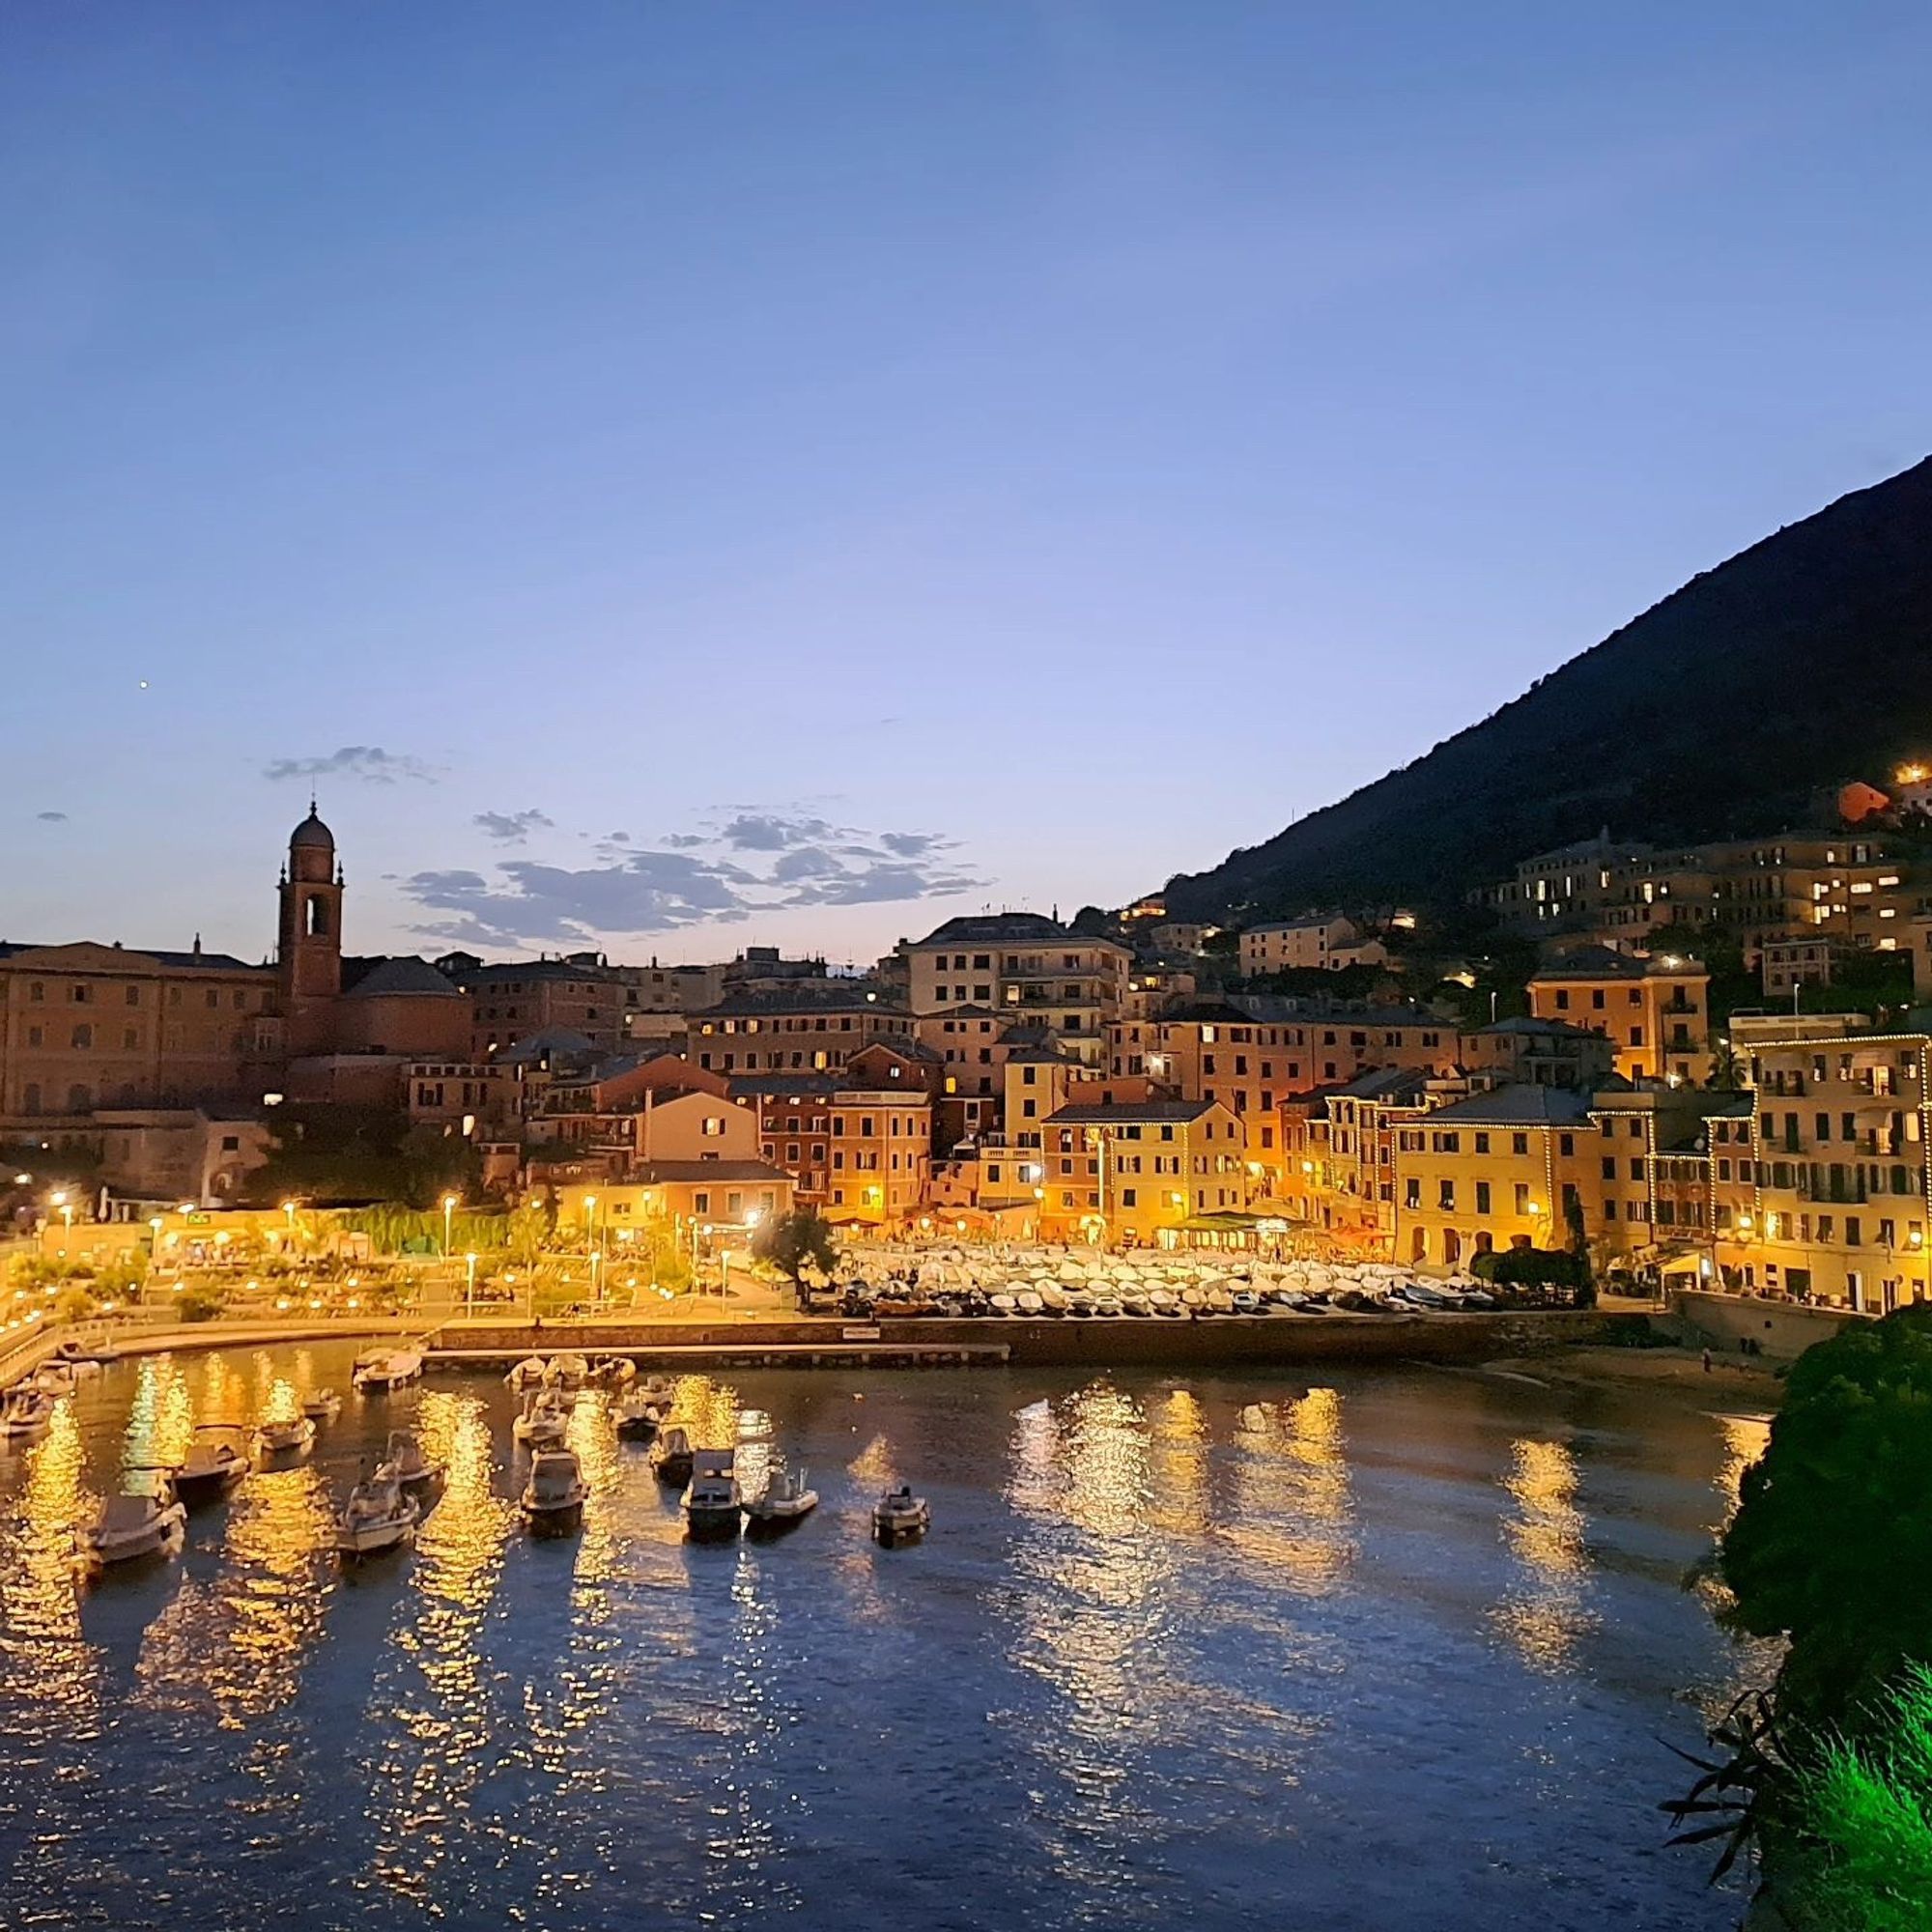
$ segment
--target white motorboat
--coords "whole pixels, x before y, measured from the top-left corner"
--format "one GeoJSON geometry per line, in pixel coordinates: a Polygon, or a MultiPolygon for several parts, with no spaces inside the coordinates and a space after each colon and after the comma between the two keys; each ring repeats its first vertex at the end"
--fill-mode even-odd
{"type": "Polygon", "coordinates": [[[426,1458],[416,1435],[410,1431],[394,1431],[389,1435],[384,1459],[378,1465],[376,1477],[392,1479],[416,1501],[419,1511],[440,1492],[445,1477],[445,1464],[426,1458]]]}
{"type": "Polygon", "coordinates": [[[331,1423],[339,1417],[342,1406],[342,1397],[330,1387],[315,1391],[303,1404],[303,1415],[318,1425],[331,1423]]]}
{"type": "Polygon", "coordinates": [[[747,1504],[748,1527],[754,1533],[770,1533],[794,1525],[817,1506],[819,1499],[816,1491],[807,1486],[805,1469],[792,1470],[781,1458],[773,1457],[765,1491],[747,1504]]]}
{"type": "Polygon", "coordinates": [[[542,1387],[547,1364],[542,1356],[531,1355],[517,1363],[504,1378],[506,1384],[519,1393],[542,1387]]]}
{"type": "Polygon", "coordinates": [[[653,1375],[644,1379],[637,1392],[658,1405],[662,1413],[668,1413],[674,1405],[676,1390],[673,1378],[661,1375],[653,1375]]]}
{"type": "Polygon", "coordinates": [[[879,1541],[886,1546],[922,1537],[929,1525],[930,1512],[925,1499],[913,1493],[908,1486],[902,1485],[883,1494],[873,1511],[873,1529],[879,1541]]]}
{"type": "Polygon", "coordinates": [[[67,1361],[49,1360],[41,1364],[28,1379],[27,1385],[56,1399],[73,1392],[77,1378],[74,1365],[67,1361]]]}
{"type": "Polygon", "coordinates": [[[661,1481],[680,1488],[689,1483],[694,1469],[694,1453],[685,1428],[680,1425],[671,1425],[661,1430],[651,1455],[653,1469],[661,1481]]]}
{"type": "Polygon", "coordinates": [[[638,1372],[634,1361],[624,1356],[610,1356],[601,1359],[592,1370],[592,1378],[607,1388],[623,1388],[635,1380],[638,1372]]]}
{"type": "Polygon", "coordinates": [[[217,1500],[229,1493],[248,1473],[250,1465],[248,1432],[239,1424],[206,1423],[197,1427],[185,1461],[173,1469],[174,1488],[182,1500],[191,1508],[198,1504],[217,1500]]]}
{"type": "Polygon", "coordinates": [[[184,1548],[186,1509],[177,1496],[167,1471],[156,1471],[150,1492],[109,1496],[97,1522],[85,1532],[84,1562],[92,1570],[155,1558],[173,1558],[184,1548]]]}
{"type": "Polygon", "coordinates": [[[417,1503],[393,1477],[381,1470],[355,1487],[337,1520],[336,1548],[341,1557],[354,1560],[412,1543],[420,1513],[417,1503]]]}
{"type": "Polygon", "coordinates": [[[524,1409],[512,1425],[513,1439],[519,1444],[536,1449],[553,1448],[562,1445],[566,1437],[570,1419],[569,1411],[557,1390],[547,1390],[526,1395],[524,1409]]]}
{"type": "Polygon", "coordinates": [[[422,1372],[422,1354],[412,1348],[371,1351],[357,1358],[352,1372],[352,1383],[356,1389],[371,1393],[384,1392],[407,1384],[418,1378],[422,1372]]]}
{"type": "Polygon", "coordinates": [[[0,1443],[18,1443],[33,1440],[48,1429],[56,1405],[55,1395],[30,1383],[10,1388],[0,1400],[0,1443]]]}
{"type": "Polygon", "coordinates": [[[589,1374],[589,1364],[582,1354],[566,1353],[553,1357],[546,1365],[544,1378],[547,1386],[562,1390],[573,1395],[584,1385],[589,1374]]]}
{"type": "Polygon", "coordinates": [[[287,1460],[306,1455],[313,1446],[317,1432],[315,1422],[304,1414],[296,1417],[266,1420],[259,1424],[254,1433],[253,1446],[258,1457],[266,1461],[287,1460]]]}
{"type": "Polygon", "coordinates": [[[622,1399],[615,1411],[615,1428],[618,1437],[628,1440],[649,1441],[657,1435],[662,1417],[660,1406],[645,1394],[634,1390],[622,1399]]]}
{"type": "Polygon", "coordinates": [[[566,1535],[580,1529],[588,1491],[576,1455],[566,1448],[540,1450],[533,1458],[530,1474],[519,1502],[530,1532],[541,1535],[566,1535]]]}
{"type": "Polygon", "coordinates": [[[735,1472],[735,1451],[729,1448],[695,1450],[692,1473],[681,1500],[689,1535],[696,1537],[736,1536],[741,1526],[742,1495],[735,1472]]]}

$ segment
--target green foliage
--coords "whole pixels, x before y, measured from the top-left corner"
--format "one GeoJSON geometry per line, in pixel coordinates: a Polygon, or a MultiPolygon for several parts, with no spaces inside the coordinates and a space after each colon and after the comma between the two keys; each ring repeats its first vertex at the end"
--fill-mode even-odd
{"type": "Polygon", "coordinates": [[[177,1309],[184,1322],[198,1323],[213,1320],[221,1313],[225,1300],[225,1288],[217,1284],[202,1283],[186,1289],[175,1299],[177,1309]]]}
{"type": "MultiPolygon", "coordinates": [[[[381,1254],[440,1255],[444,1237],[444,1221],[440,1207],[423,1211],[385,1204],[370,1208],[335,1210],[326,1217],[325,1228],[367,1235],[375,1251],[381,1254]]],[[[452,1213],[449,1230],[449,1252],[458,1257],[469,1252],[492,1256],[509,1245],[509,1217],[497,1211],[479,1211],[464,1208],[452,1213]]]]}
{"type": "Polygon", "coordinates": [[[1552,1251],[1527,1247],[1514,1247],[1474,1256],[1469,1270],[1480,1281],[1505,1287],[1556,1287],[1578,1290],[1590,1287],[1590,1267],[1587,1256],[1571,1250],[1552,1251]]]}
{"type": "Polygon", "coordinates": [[[271,1205],[291,1196],[311,1204],[395,1202],[420,1209],[432,1208],[445,1191],[468,1195],[480,1179],[480,1157],[468,1138],[412,1126],[399,1110],[324,1106],[282,1106],[272,1115],[272,1143],[267,1162],[247,1178],[247,1197],[258,1205],[271,1205]]]}
{"type": "Polygon", "coordinates": [[[786,1275],[796,1287],[800,1284],[808,1264],[829,1276],[837,1269],[838,1251],[831,1225],[811,1208],[797,1208],[788,1214],[766,1221],[755,1232],[752,1245],[755,1258],[786,1275]]]}
{"type": "Polygon", "coordinates": [[[1803,1724],[1852,1723],[1904,1663],[1932,1662],[1932,1307],[1915,1304],[1875,1322],[1858,1322],[1807,1350],[1791,1369],[1765,1457],[1744,1474],[1740,1507],[1719,1547],[1720,1574],[1736,1597],[1732,1620],[1747,1632],[1790,1639],[1776,1688],[1781,1710],[1803,1724]]]}
{"type": "Polygon", "coordinates": [[[1932,1916],[1932,1670],[1915,1663],[1874,1699],[1861,1745],[1834,1736],[1807,1757],[1798,1775],[1790,1878],[1779,1893],[1789,1918],[1818,1932],[1921,1932],[1932,1916]]]}

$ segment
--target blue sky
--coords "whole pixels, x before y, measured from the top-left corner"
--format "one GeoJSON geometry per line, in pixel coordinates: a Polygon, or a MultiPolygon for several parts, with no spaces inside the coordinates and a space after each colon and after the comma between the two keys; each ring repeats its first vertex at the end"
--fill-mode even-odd
{"type": "Polygon", "coordinates": [[[859,961],[961,909],[1120,901],[1413,757],[1713,562],[1931,447],[1929,17],[1912,7],[998,5],[108,5],[14,0],[0,19],[0,937],[269,948],[279,849],[315,783],[349,871],[351,949],[606,945],[628,957],[707,958],[760,940],[859,961]]]}

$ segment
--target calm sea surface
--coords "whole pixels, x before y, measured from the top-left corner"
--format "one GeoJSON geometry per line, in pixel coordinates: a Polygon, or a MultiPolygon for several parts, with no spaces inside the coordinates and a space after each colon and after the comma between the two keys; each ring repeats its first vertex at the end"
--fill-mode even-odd
{"type": "Polygon", "coordinates": [[[1424,1371],[1171,1378],[1065,1372],[760,1373],[680,1385],[695,1439],[770,1438],[808,1466],[822,1508],[782,1543],[690,1546],[641,1450],[613,1441],[602,1396],[586,1394],[572,1427],[595,1492],[581,1539],[533,1544],[518,1528],[510,1393],[493,1379],[443,1378],[393,1398],[352,1399],[308,1464],[251,1476],[230,1504],[194,1515],[184,1562],[77,1594],[68,1538],[129,1464],[179,1452],[194,1420],[251,1418],[291,1392],[347,1384],[352,1349],[330,1345],[123,1363],[83,1385],[40,1445],[0,1458],[0,1922],[9,1927],[925,1927],[1643,1928],[1732,1927],[1739,1896],[1706,1889],[1700,1854],[1665,1851],[1655,1804],[1685,1778],[1671,1754],[1762,1665],[1722,1639],[1679,1576],[1725,1516],[1763,1429],[1651,1397],[1424,1371]],[[413,1551],[344,1575],[328,1552],[332,1512],[394,1424],[414,1425],[452,1470],[413,1551]],[[935,1528],[924,1546],[881,1552],[867,1538],[869,1501],[900,1476],[930,1496],[935,1528]]]}

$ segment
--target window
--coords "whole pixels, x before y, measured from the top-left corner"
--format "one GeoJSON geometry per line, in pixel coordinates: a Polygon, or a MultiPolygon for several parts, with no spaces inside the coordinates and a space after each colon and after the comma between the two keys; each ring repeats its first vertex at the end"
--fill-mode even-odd
{"type": "Polygon", "coordinates": [[[711,1196],[708,1190],[699,1190],[694,1194],[694,1211],[697,1214],[708,1214],[711,1210],[711,1196]]]}
{"type": "Polygon", "coordinates": [[[93,1043],[93,1030],[91,1025],[81,1024],[72,1028],[71,1041],[72,1048],[82,1050],[91,1048],[93,1043]]]}
{"type": "Polygon", "coordinates": [[[140,1003],[140,990],[137,985],[130,983],[125,988],[125,1004],[130,1007],[137,1007],[140,1003]]]}
{"type": "Polygon", "coordinates": [[[1485,1180],[1480,1180],[1475,1183],[1475,1211],[1480,1215],[1488,1215],[1491,1211],[1491,1183],[1485,1180]]]}

